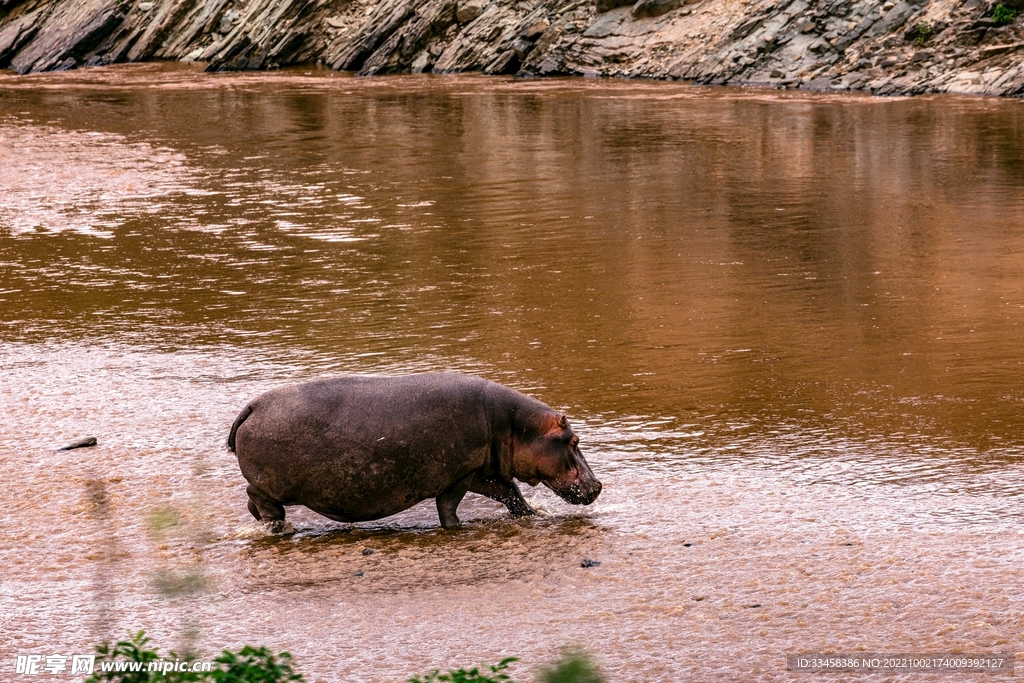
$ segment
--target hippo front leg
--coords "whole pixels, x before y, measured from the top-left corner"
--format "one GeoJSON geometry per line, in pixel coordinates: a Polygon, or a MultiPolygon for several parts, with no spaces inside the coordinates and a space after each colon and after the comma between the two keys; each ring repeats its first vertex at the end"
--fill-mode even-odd
{"type": "Polygon", "coordinates": [[[445,529],[456,529],[462,525],[456,513],[458,506],[468,490],[473,479],[473,472],[457,481],[439,494],[435,500],[441,525],[445,529]]]}
{"type": "Polygon", "coordinates": [[[468,490],[503,503],[514,517],[520,517],[537,514],[534,509],[526,502],[518,488],[514,482],[506,482],[494,479],[482,479],[478,477],[473,480],[468,490]]]}

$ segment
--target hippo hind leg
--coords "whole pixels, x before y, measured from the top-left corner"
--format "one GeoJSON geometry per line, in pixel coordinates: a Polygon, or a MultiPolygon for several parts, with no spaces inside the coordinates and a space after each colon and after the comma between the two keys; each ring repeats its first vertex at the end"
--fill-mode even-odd
{"type": "Polygon", "coordinates": [[[261,520],[261,516],[259,511],[252,499],[250,498],[248,501],[247,506],[249,511],[257,521],[261,520]]]}
{"type": "Polygon", "coordinates": [[[279,525],[283,525],[285,517],[285,509],[280,503],[271,499],[250,484],[246,490],[249,499],[248,504],[248,509],[255,518],[260,521],[266,522],[272,526],[279,525]]]}

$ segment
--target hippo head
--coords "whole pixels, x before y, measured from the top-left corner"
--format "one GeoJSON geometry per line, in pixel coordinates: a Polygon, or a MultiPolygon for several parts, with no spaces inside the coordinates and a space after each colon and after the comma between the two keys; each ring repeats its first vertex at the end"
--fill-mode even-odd
{"type": "Polygon", "coordinates": [[[532,486],[543,483],[568,503],[587,505],[593,502],[601,492],[602,487],[578,448],[579,439],[573,432],[565,416],[551,411],[530,416],[517,425],[513,438],[513,475],[518,479],[532,486]]]}

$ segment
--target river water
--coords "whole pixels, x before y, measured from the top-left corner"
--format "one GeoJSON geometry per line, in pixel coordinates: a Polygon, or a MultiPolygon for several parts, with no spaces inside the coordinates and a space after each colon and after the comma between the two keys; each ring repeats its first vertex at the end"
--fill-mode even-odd
{"type": "Polygon", "coordinates": [[[613,681],[830,679],[786,671],[787,652],[1024,652],[1024,105],[1019,101],[943,98],[888,99],[597,80],[518,81],[474,76],[357,78],[325,71],[211,75],[186,67],[144,65],[0,80],[0,478],[8,489],[0,514],[0,653],[11,672],[15,654],[86,652],[95,642],[145,628],[160,647],[215,652],[249,643],[289,650],[309,681],[400,681],[429,669],[520,656],[515,675],[528,680],[566,644],[586,647],[613,681]],[[250,518],[237,462],[223,446],[233,417],[252,397],[281,384],[339,373],[402,373],[427,370],[468,371],[514,386],[568,413],[605,492],[587,509],[565,504],[541,487],[523,492],[544,515],[516,522],[498,505],[470,494],[460,508],[465,530],[440,531],[431,501],[381,522],[345,526],[293,507],[294,536],[270,536],[250,518]],[[100,445],[61,453],[54,448],[90,434],[100,445]]]}

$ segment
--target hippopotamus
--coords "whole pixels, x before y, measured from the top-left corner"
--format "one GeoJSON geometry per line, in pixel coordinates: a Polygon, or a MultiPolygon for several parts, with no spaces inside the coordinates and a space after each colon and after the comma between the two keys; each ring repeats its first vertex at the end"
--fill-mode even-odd
{"type": "Polygon", "coordinates": [[[458,505],[469,490],[503,503],[514,517],[536,514],[516,486],[515,479],[533,486],[542,483],[570,504],[589,505],[603,489],[579,449],[579,440],[565,416],[541,402],[495,382],[457,373],[430,373],[402,376],[341,376],[282,387],[259,396],[242,410],[229,431],[228,446],[236,454],[242,474],[247,481],[248,509],[257,520],[283,526],[285,506],[302,505],[330,519],[348,523],[380,519],[400,512],[433,497],[443,529],[459,528],[458,505]]]}

